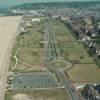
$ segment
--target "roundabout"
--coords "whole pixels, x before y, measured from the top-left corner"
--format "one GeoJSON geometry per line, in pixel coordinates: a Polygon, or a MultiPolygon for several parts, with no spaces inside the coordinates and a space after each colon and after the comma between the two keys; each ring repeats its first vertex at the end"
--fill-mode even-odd
{"type": "Polygon", "coordinates": [[[49,61],[48,68],[50,70],[68,70],[72,68],[72,63],[71,63],[68,61],[57,59],[58,60],[54,60],[50,62],[49,61]]]}

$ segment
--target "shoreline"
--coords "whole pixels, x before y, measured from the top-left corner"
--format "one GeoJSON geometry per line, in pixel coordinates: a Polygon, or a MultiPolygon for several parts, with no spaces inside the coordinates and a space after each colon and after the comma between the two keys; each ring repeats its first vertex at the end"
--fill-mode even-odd
{"type": "Polygon", "coordinates": [[[7,77],[9,68],[10,58],[11,53],[13,46],[14,43],[13,42],[15,39],[17,34],[16,33],[20,22],[21,16],[4,16],[0,17],[0,72],[1,70],[0,75],[0,99],[3,100],[4,100],[5,91],[6,87],[7,77]]]}

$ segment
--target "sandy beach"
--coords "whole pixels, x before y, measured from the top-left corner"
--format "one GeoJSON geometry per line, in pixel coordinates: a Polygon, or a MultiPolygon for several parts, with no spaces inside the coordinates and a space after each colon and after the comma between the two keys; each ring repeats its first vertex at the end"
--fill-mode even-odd
{"type": "Polygon", "coordinates": [[[13,46],[13,42],[16,36],[16,32],[21,19],[21,16],[9,16],[5,17],[0,17],[0,100],[4,100],[4,95],[6,83],[8,69],[9,69],[10,56],[12,47],[13,46]]]}

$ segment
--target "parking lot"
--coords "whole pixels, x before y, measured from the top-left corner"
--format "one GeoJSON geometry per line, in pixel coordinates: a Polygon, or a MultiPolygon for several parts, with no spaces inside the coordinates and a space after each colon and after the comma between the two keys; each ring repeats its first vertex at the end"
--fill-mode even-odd
{"type": "Polygon", "coordinates": [[[33,73],[22,73],[15,76],[12,81],[12,90],[16,90],[31,89],[37,89],[41,88],[39,89],[44,88],[42,89],[47,88],[56,88],[58,86],[58,82],[55,76],[55,75],[52,74],[48,72],[41,72],[43,73],[39,72],[35,72],[33,73]]]}

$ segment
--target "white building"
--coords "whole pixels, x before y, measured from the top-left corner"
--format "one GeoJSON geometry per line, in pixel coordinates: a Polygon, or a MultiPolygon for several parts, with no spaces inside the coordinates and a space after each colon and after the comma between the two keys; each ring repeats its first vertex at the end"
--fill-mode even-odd
{"type": "Polygon", "coordinates": [[[33,17],[32,22],[39,22],[42,21],[38,18],[34,18],[33,17]]]}

